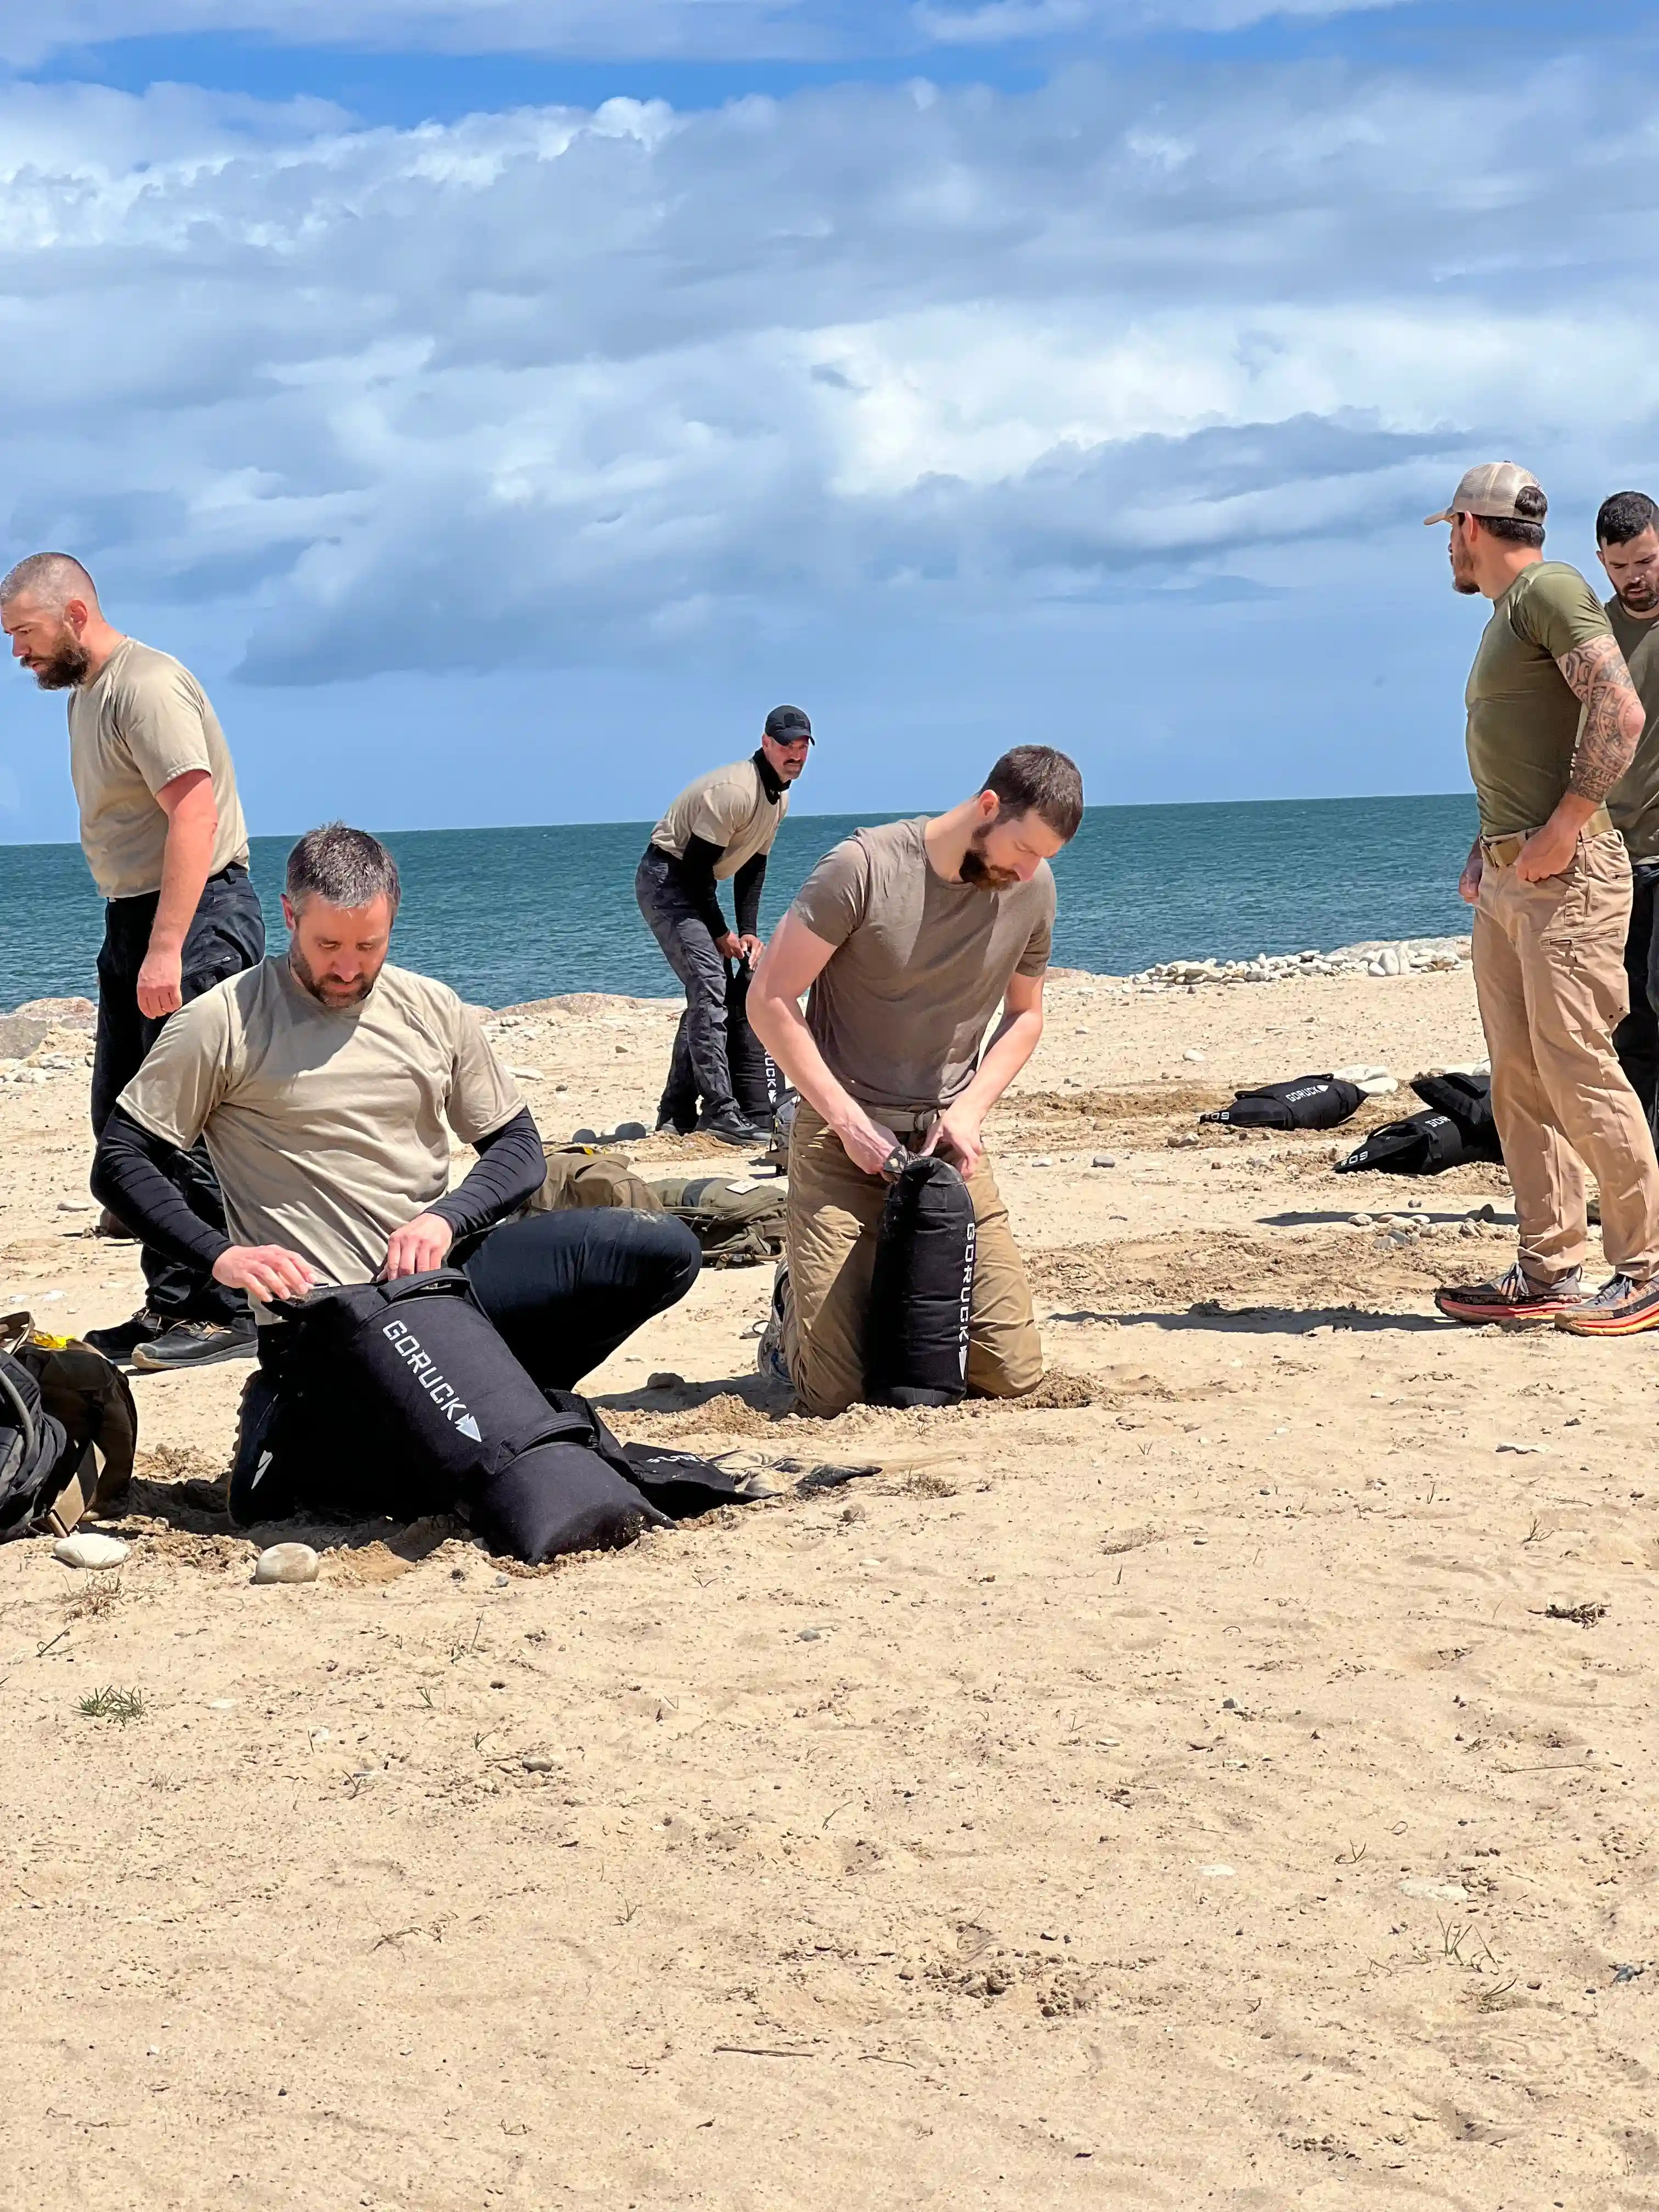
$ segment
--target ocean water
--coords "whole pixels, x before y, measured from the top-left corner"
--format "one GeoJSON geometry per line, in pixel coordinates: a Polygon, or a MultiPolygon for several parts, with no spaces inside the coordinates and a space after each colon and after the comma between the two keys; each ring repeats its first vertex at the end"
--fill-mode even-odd
{"type": "MultiPolygon", "coordinates": [[[[1120,975],[1168,958],[1291,952],[1369,939],[1462,933],[1468,921],[1455,885],[1476,824],[1472,797],[1428,797],[1093,808],[1055,866],[1059,893],[1055,963],[1120,975]]],[[[678,989],[634,903],[632,880],[651,825],[626,823],[455,831],[383,832],[403,872],[404,898],[393,947],[398,962],[447,980],[473,1003],[495,1006],[580,989],[665,997],[678,989]]],[[[94,993],[102,910],[77,845],[0,846],[0,1011],[36,996],[94,993]]],[[[762,927],[772,926],[820,854],[857,826],[894,817],[797,816],[786,820],[769,869],[762,927]]],[[[252,866],[273,942],[281,937],[280,889],[289,838],[255,839],[252,866]]]]}

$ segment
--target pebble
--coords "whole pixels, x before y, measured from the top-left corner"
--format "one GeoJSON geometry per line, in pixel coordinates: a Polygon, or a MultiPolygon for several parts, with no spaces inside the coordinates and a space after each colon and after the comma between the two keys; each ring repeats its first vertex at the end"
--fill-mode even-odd
{"type": "Polygon", "coordinates": [[[1360,1212],[1350,1217],[1350,1225],[1358,1228],[1365,1228],[1374,1225],[1374,1217],[1367,1213],[1360,1212]]]}
{"type": "Polygon", "coordinates": [[[1204,1061],[1206,1055],[1199,1050],[1188,1048],[1183,1052],[1183,1059],[1187,1061],[1194,1063],[1200,1063],[1204,1061]]]}
{"type": "Polygon", "coordinates": [[[70,1534],[53,1545],[52,1557],[58,1563],[78,1569],[105,1570],[121,1566],[129,1557],[129,1547],[119,1540],[91,1533],[70,1534]]]}
{"type": "Polygon", "coordinates": [[[82,1213],[97,1210],[94,1203],[89,1200],[60,1200],[56,1210],[62,1213],[82,1213]]]}
{"type": "Polygon", "coordinates": [[[1109,1169],[1116,1166],[1116,1161],[1114,1156],[1104,1154],[1094,1156],[1091,1164],[1096,1169],[1109,1169]]]}
{"type": "Polygon", "coordinates": [[[1042,1169],[1052,1168],[1054,1163],[1051,1156],[1038,1156],[1032,1160],[1031,1164],[1034,1168],[1042,1169]]]}
{"type": "Polygon", "coordinates": [[[685,1387],[685,1378],[673,1370],[657,1370],[648,1374],[645,1386],[647,1389],[659,1390],[679,1389],[685,1387]]]}
{"type": "Polygon", "coordinates": [[[809,1628],[799,1632],[797,1639],[804,1642],[821,1640],[824,1632],[816,1628],[809,1628]]]}
{"type": "Polygon", "coordinates": [[[551,1758],[542,1756],[530,1756],[523,1759],[521,1764],[524,1771],[532,1773],[549,1773],[555,1771],[556,1763],[551,1758]]]}
{"type": "Polygon", "coordinates": [[[319,1553],[312,1547],[302,1543],[289,1542],[272,1546],[261,1552],[257,1561],[252,1579],[256,1584],[308,1583],[317,1580],[319,1568],[319,1553]]]}

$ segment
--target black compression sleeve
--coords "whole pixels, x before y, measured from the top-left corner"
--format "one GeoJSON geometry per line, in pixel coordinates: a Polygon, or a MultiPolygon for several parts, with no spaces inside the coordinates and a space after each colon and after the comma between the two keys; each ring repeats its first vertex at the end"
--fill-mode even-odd
{"type": "Polygon", "coordinates": [[[675,865],[682,887],[695,904],[715,939],[728,933],[728,926],[720,907],[714,870],[724,850],[694,835],[688,839],[684,854],[675,865]]]}
{"type": "Polygon", "coordinates": [[[492,1226],[532,1196],[545,1180],[546,1163],[540,1136],[527,1107],[497,1130],[477,1143],[480,1158],[459,1187],[425,1209],[450,1224],[458,1240],[492,1226]]]}
{"type": "Polygon", "coordinates": [[[94,1195],[146,1243],[173,1258],[210,1268],[232,1244],[228,1236],[196,1215],[163,1169],[176,1154],[176,1148],[152,1134],[118,1104],[111,1115],[96,1151],[89,1183],[94,1195]]]}
{"type": "Polygon", "coordinates": [[[738,935],[757,935],[761,897],[767,866],[766,854],[757,854],[738,868],[732,880],[734,902],[738,935]]]}

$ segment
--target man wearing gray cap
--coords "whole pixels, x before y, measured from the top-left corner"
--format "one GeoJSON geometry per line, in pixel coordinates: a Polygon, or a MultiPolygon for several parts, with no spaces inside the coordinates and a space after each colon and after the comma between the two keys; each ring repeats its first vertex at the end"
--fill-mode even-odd
{"type": "Polygon", "coordinates": [[[1645,1115],[1619,1063],[1611,1036],[1629,1008],[1624,956],[1632,903],[1631,862],[1604,801],[1631,764],[1644,727],[1644,710],[1600,602],[1576,569],[1542,558],[1546,495],[1531,474],[1506,461],[1468,471],[1447,509],[1426,520],[1449,523],[1453,588],[1493,603],[1466,689],[1468,752],[1481,823],[1458,886],[1471,906],[1476,993],[1492,1063],[1492,1105],[1516,1204],[1520,1245],[1516,1266],[1497,1283],[1442,1287],[1435,1303],[1462,1322],[1553,1323],[1575,1334],[1624,1335],[1659,1325],[1659,1165],[1645,1115]],[[1587,1243],[1585,1165],[1597,1178],[1610,1280],[1591,1295],[1580,1284],[1587,1243]]]}

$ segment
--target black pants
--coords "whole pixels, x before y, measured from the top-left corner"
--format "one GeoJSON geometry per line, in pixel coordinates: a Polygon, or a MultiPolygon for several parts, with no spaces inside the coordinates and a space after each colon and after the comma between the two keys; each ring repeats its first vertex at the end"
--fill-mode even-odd
{"type": "MultiPolygon", "coordinates": [[[[148,948],[159,895],[150,894],[107,902],[104,940],[98,957],[99,1001],[90,1107],[94,1137],[99,1139],[121,1092],[136,1074],[163,1029],[165,1020],[143,1017],[137,1006],[137,982],[148,948]]],[[[264,956],[264,930],[258,901],[245,867],[234,865],[208,879],[186,937],[182,956],[182,998],[188,1004],[220,981],[258,963],[264,956]]],[[[141,1255],[149,1309],[168,1322],[191,1320],[228,1321],[247,1313],[246,1296],[216,1284],[208,1271],[144,1247],[141,1255]]],[[[222,1231],[225,1226],[222,1203],[205,1149],[200,1145],[189,1152],[174,1152],[171,1176],[193,1212],[222,1231]]]]}
{"type": "Polygon", "coordinates": [[[1629,983],[1630,1012],[1616,1029],[1613,1042],[1623,1070],[1642,1104],[1650,1127],[1659,1131],[1659,860],[1634,866],[1632,916],[1626,946],[1625,963],[1629,983]]]}
{"type": "Polygon", "coordinates": [[[686,994],[687,1004],[677,1032],[670,1072],[658,1116],[685,1127],[695,1119],[699,1097],[706,1113],[716,1113],[733,1104],[726,1023],[727,964],[700,908],[680,883],[673,857],[649,846],[636,871],[635,890],[640,909],[686,994]]]}
{"type": "MultiPolygon", "coordinates": [[[[696,1235],[676,1218],[622,1208],[587,1208],[532,1213],[489,1230],[455,1248],[447,1264],[462,1266],[487,1314],[520,1362],[540,1388],[572,1389],[647,1321],[679,1302],[697,1279],[702,1255],[696,1235]]],[[[293,1337],[290,1325],[279,1320],[259,1328],[258,1351],[262,1371],[280,1382],[293,1337]]]]}

